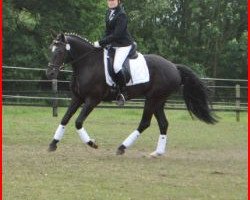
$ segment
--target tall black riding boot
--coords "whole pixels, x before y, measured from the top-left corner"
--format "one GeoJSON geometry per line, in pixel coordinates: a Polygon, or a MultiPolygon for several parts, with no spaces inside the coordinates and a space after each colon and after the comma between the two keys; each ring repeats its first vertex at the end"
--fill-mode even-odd
{"type": "Polygon", "coordinates": [[[126,80],[125,75],[123,71],[124,70],[120,70],[116,75],[116,84],[118,85],[119,89],[118,95],[117,98],[117,105],[119,106],[123,106],[125,102],[127,97],[126,86],[126,80]]]}

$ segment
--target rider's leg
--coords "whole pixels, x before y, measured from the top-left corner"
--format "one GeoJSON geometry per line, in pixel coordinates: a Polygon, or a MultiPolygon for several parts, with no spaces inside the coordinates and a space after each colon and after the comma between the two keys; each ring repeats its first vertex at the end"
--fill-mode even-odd
{"type": "Polygon", "coordinates": [[[118,97],[118,105],[124,105],[126,93],[126,82],[125,75],[122,69],[123,64],[127,57],[132,47],[132,45],[125,47],[117,47],[116,49],[114,61],[114,70],[116,74],[116,79],[118,80],[115,80],[117,85],[119,86],[120,93],[118,97]]]}
{"type": "Polygon", "coordinates": [[[128,55],[132,47],[132,45],[124,47],[115,47],[116,51],[115,53],[114,64],[114,70],[116,74],[122,69],[122,66],[128,55]]]}

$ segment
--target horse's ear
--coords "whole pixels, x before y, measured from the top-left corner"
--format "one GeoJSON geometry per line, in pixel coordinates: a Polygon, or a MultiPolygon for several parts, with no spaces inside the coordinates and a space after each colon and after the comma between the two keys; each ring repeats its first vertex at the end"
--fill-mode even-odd
{"type": "Polygon", "coordinates": [[[66,41],[64,33],[60,33],[60,38],[62,42],[65,42],[66,41]]]}
{"type": "Polygon", "coordinates": [[[52,29],[50,29],[51,36],[54,38],[57,37],[57,33],[52,29]]]}

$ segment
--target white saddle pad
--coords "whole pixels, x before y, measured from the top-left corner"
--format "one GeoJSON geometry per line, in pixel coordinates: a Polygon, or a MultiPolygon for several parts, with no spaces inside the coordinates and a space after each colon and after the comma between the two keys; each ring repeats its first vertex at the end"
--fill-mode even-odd
{"type": "MultiPolygon", "coordinates": [[[[144,57],[141,53],[138,53],[138,58],[129,60],[130,63],[131,79],[126,85],[129,86],[135,85],[143,83],[149,82],[150,76],[149,78],[149,74],[148,67],[146,61],[144,57]]],[[[107,55],[108,53],[106,49],[104,51],[104,61],[105,71],[106,83],[110,86],[116,85],[115,84],[110,76],[108,72],[107,59],[107,55]]]]}

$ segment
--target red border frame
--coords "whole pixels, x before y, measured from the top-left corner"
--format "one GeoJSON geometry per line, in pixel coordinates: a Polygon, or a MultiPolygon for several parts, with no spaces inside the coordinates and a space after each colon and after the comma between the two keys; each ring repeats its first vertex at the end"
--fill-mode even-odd
{"type": "MultiPolygon", "coordinates": [[[[2,1],[0,0],[0,51],[2,52],[0,56],[0,61],[1,65],[0,70],[0,80],[1,78],[0,85],[0,94],[1,92],[0,103],[1,103],[0,110],[1,114],[3,113],[2,110],[2,67],[3,63],[2,60],[3,48],[2,44],[3,32],[2,20],[3,18],[2,5],[2,1]]],[[[0,119],[1,135],[0,140],[1,155],[0,153],[1,168],[1,172],[0,170],[1,176],[0,175],[1,183],[1,188],[0,197],[2,200],[3,182],[3,164],[2,166],[3,160],[3,155],[2,157],[3,151],[3,141],[2,128],[3,114],[2,117],[0,119]]],[[[248,166],[247,178],[248,182],[248,189],[249,190],[250,182],[249,173],[250,159],[249,150],[250,144],[249,133],[248,135],[248,158],[247,162],[248,166]]],[[[250,0],[248,1],[247,1],[248,27],[248,34],[250,30],[249,24],[250,26],[250,18],[249,11],[250,13],[249,2],[250,0]]],[[[249,38],[248,41],[248,53],[247,51],[248,57],[248,66],[250,66],[250,59],[249,61],[250,54],[249,49],[250,51],[249,42],[249,38]]],[[[250,84],[248,80],[248,105],[249,105],[250,100],[249,99],[250,95],[249,94],[249,88],[250,84]]],[[[249,67],[248,68],[248,79],[250,78],[250,74],[249,67]]],[[[250,127],[249,124],[250,121],[248,116],[248,131],[250,127]]],[[[248,191],[247,192],[248,199],[250,199],[249,196],[249,191],[248,191]]],[[[249,107],[248,107],[248,111],[249,111],[249,107]]]]}
{"type": "MultiPolygon", "coordinates": [[[[0,102],[1,104],[0,109],[1,115],[2,113],[2,64],[3,66],[2,57],[3,52],[2,49],[3,51],[2,44],[2,40],[3,36],[2,31],[2,14],[3,16],[2,10],[3,6],[2,8],[2,1],[0,1],[0,39],[1,37],[0,42],[0,49],[1,53],[0,60],[1,65],[0,72],[0,80],[1,78],[0,85],[0,94],[1,92],[0,102]]],[[[3,183],[3,167],[2,162],[3,164],[2,156],[3,152],[2,145],[2,122],[3,118],[1,116],[0,120],[1,134],[0,140],[1,142],[0,146],[1,150],[0,158],[1,162],[1,191],[0,196],[2,200],[3,183]]]]}
{"type": "MultiPolygon", "coordinates": [[[[0,42],[0,49],[1,53],[0,60],[1,65],[0,72],[0,80],[1,78],[0,85],[0,94],[1,92],[0,102],[1,104],[0,109],[1,115],[2,113],[2,64],[3,64],[2,60],[2,56],[3,52],[2,43],[3,34],[2,33],[2,14],[3,16],[2,9],[2,1],[0,1],[0,39],[1,37],[0,42]]],[[[2,162],[3,164],[2,156],[3,152],[2,145],[2,120],[3,120],[1,116],[0,120],[1,134],[0,140],[1,144],[0,143],[1,152],[0,156],[1,164],[1,191],[0,196],[2,200],[3,183],[3,167],[2,162]]]]}
{"type": "MultiPolygon", "coordinates": [[[[0,70],[0,80],[1,78],[0,85],[0,94],[1,92],[0,102],[1,104],[0,109],[1,115],[2,113],[2,63],[3,65],[2,58],[2,54],[3,50],[2,45],[2,40],[3,36],[2,31],[2,14],[3,16],[2,10],[3,6],[2,8],[2,1],[0,1],[0,39],[1,37],[0,42],[0,49],[1,53],[0,60],[1,65],[0,70]]],[[[1,150],[0,158],[1,162],[1,191],[0,196],[2,200],[3,183],[3,167],[2,162],[3,164],[2,156],[3,152],[2,145],[2,120],[3,120],[1,116],[0,120],[1,134],[0,140],[1,142],[0,146],[1,150]]]]}
{"type": "MultiPolygon", "coordinates": [[[[250,26],[249,28],[250,22],[249,23],[250,19],[249,11],[250,11],[249,5],[249,1],[247,1],[247,7],[248,23],[248,32],[247,41],[248,39],[247,44],[247,57],[248,61],[247,59],[248,67],[247,65],[248,77],[248,114],[249,112],[249,101],[250,103],[249,97],[250,97],[249,93],[249,89],[250,83],[249,84],[250,73],[249,69],[250,63],[250,59],[249,61],[250,54],[249,49],[250,51],[249,44],[249,34],[250,26]]],[[[250,120],[249,119],[249,115],[248,118],[248,137],[247,137],[248,139],[247,156],[248,154],[247,159],[247,165],[248,163],[247,170],[248,168],[247,173],[247,179],[248,183],[247,192],[248,199],[250,199],[249,194],[250,183],[249,172],[250,163],[249,148],[250,147],[249,130],[250,126],[249,125],[250,120]]]]}

